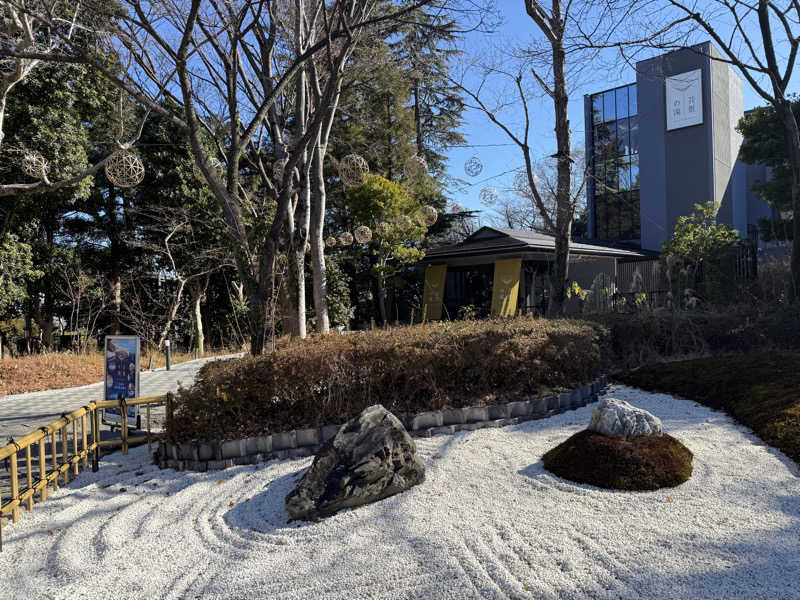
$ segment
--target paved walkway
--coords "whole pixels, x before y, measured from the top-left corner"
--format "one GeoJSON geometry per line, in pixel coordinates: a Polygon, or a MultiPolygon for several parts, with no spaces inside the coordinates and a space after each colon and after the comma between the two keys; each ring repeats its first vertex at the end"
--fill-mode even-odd
{"type": "MultiPolygon", "coordinates": [[[[13,395],[0,398],[0,446],[4,445],[9,437],[19,438],[57,419],[65,412],[70,412],[85,405],[89,402],[103,400],[103,391],[102,382],[85,386],[13,395]]],[[[204,364],[210,361],[241,356],[239,353],[184,362],[173,366],[169,372],[164,369],[142,372],[140,376],[140,392],[142,397],[160,395],[177,390],[179,385],[186,387],[192,384],[197,373],[204,364]]]]}

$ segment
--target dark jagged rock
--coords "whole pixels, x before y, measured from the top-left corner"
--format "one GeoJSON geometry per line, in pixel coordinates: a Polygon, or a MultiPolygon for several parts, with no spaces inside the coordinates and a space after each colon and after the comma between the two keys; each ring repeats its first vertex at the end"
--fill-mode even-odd
{"type": "Polygon", "coordinates": [[[310,467],[296,487],[286,498],[286,509],[293,520],[315,520],[332,515],[341,510],[374,502],[392,496],[424,481],[424,465],[417,455],[415,444],[398,418],[379,405],[372,405],[342,427],[336,435],[323,445],[310,467]]]}

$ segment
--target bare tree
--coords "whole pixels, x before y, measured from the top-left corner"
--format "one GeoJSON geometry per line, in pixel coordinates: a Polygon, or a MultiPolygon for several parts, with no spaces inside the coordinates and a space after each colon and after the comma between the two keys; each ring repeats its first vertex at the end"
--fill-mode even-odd
{"type": "MultiPolygon", "coordinates": [[[[482,202],[488,208],[492,209],[494,214],[489,217],[490,221],[502,227],[548,232],[528,185],[524,171],[519,171],[514,182],[525,184],[511,187],[506,193],[482,202]]],[[[558,178],[555,159],[547,158],[537,162],[534,171],[534,178],[539,188],[543,203],[552,220],[556,217],[557,184],[558,178]]],[[[582,209],[584,201],[585,172],[583,151],[573,151],[571,166],[573,171],[571,196],[573,205],[573,212],[578,212],[582,209]]]]}
{"type": "Polygon", "coordinates": [[[163,274],[175,282],[175,287],[166,306],[165,318],[157,319],[163,323],[155,341],[156,348],[161,349],[177,316],[185,293],[189,292],[192,300],[194,324],[198,342],[198,349],[202,354],[204,334],[200,305],[208,285],[210,275],[224,268],[234,266],[225,248],[207,244],[208,236],[203,236],[203,230],[209,226],[193,216],[190,208],[154,207],[136,212],[145,223],[143,237],[134,242],[138,246],[159,255],[163,274]]]}
{"type": "Polygon", "coordinates": [[[484,113],[519,149],[523,157],[522,180],[514,186],[530,197],[544,231],[554,236],[555,245],[553,267],[550,273],[551,294],[548,315],[560,315],[566,298],[566,280],[568,272],[570,237],[576,199],[573,195],[573,164],[570,128],[567,109],[568,97],[566,78],[566,28],[571,2],[565,6],[558,0],[554,0],[550,11],[532,0],[526,0],[526,8],[545,39],[540,46],[515,57],[513,68],[509,68],[499,64],[490,64],[481,59],[474,59],[460,80],[450,79],[467,96],[467,105],[484,113]],[[532,121],[529,107],[535,95],[525,74],[530,73],[536,86],[552,101],[557,152],[553,155],[556,171],[554,206],[549,206],[535,172],[537,159],[531,145],[532,121]],[[492,101],[486,99],[489,82],[499,81],[510,84],[511,96],[492,101]],[[522,124],[516,128],[501,115],[509,105],[522,109],[522,124]],[[467,82],[468,75],[480,82],[474,86],[467,82]]]}

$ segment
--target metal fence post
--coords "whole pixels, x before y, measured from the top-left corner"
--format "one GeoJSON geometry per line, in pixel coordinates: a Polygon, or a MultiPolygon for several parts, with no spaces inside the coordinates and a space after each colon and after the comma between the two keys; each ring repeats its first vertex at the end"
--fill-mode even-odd
{"type": "Polygon", "coordinates": [[[99,410],[96,405],[92,413],[92,438],[95,445],[92,461],[92,471],[97,472],[99,468],[99,458],[100,448],[99,444],[100,440],[99,431],[99,410]]]}
{"type": "Polygon", "coordinates": [[[168,372],[171,368],[171,347],[170,340],[165,340],[166,364],[166,369],[168,372]]]}

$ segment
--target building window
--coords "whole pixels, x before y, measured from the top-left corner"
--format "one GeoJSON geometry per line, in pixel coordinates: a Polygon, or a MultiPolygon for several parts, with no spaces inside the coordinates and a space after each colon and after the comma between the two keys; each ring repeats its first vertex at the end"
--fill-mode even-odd
{"type": "Polygon", "coordinates": [[[592,162],[590,174],[594,182],[594,210],[597,238],[607,240],[640,240],[639,197],[638,118],[637,114],[636,83],[596,94],[591,97],[592,109],[592,162]]]}

